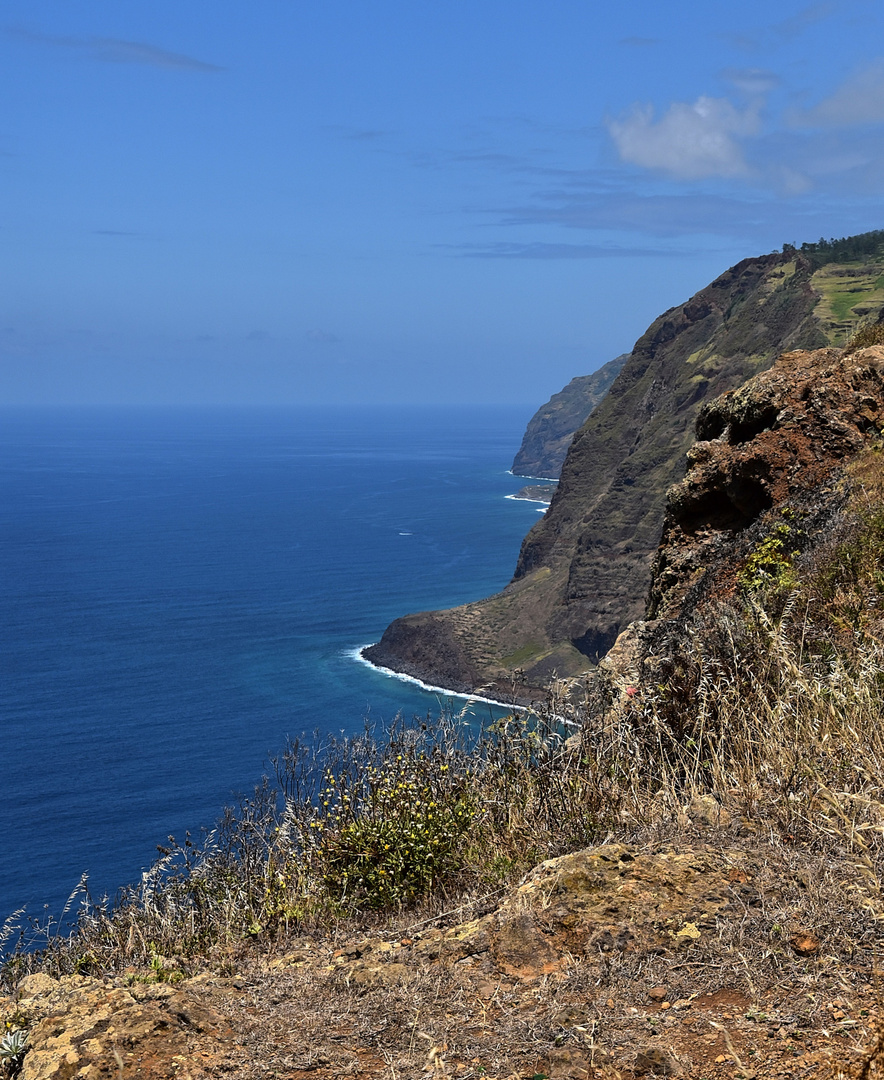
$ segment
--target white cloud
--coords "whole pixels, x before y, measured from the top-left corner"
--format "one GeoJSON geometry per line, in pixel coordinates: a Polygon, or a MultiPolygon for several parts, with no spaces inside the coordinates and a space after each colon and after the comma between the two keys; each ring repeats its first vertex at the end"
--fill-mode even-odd
{"type": "Polygon", "coordinates": [[[675,102],[662,117],[655,121],[652,107],[636,106],[625,119],[608,121],[608,129],[623,160],[647,168],[662,170],[678,178],[729,177],[745,175],[748,171],[738,139],[756,133],[759,126],[758,108],[739,110],[727,99],[702,96],[693,104],[675,102]]]}
{"type": "Polygon", "coordinates": [[[844,127],[884,122],[884,59],[878,59],[846,80],[832,95],[818,103],[814,108],[793,116],[793,123],[800,126],[844,127]]]}

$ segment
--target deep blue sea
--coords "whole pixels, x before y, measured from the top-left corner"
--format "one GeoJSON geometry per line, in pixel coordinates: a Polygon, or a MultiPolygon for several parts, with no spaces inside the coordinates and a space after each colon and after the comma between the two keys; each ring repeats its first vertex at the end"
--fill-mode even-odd
{"type": "Polygon", "coordinates": [[[255,410],[7,410],[0,412],[0,776],[0,920],[20,905],[57,914],[85,870],[96,897],[137,879],[168,835],[209,828],[236,794],[250,791],[287,738],[315,730],[356,733],[365,721],[439,712],[440,696],[380,673],[353,659],[353,649],[376,640],[396,615],[464,602],[503,587],[512,574],[521,538],[538,517],[538,505],[505,498],[524,483],[507,472],[532,408],[402,408],[255,410]]]}

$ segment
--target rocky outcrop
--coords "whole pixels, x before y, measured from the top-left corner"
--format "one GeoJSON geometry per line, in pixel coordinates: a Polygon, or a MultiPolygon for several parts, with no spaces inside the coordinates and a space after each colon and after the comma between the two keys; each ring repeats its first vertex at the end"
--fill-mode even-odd
{"type": "Polygon", "coordinates": [[[844,356],[838,349],[785,353],[771,369],[703,407],[697,419],[698,440],[689,451],[687,476],[669,491],[662,543],[654,563],[647,617],[672,620],[694,611],[705,597],[725,598],[734,591],[748,559],[766,539],[774,565],[782,567],[829,534],[831,519],[843,501],[843,490],[834,483],[848,462],[884,430],[884,347],[876,346],[844,356]]]}
{"type": "Polygon", "coordinates": [[[513,581],[501,594],[448,611],[420,613],[395,622],[365,655],[375,663],[457,689],[484,687],[530,699],[555,675],[569,676],[591,669],[628,624],[644,614],[652,563],[662,533],[666,491],[683,476],[696,418],[703,405],[769,367],[782,351],[823,346],[846,330],[818,316],[832,296],[815,288],[821,270],[798,252],[790,251],[742,261],[681,306],[664,313],[640,339],[608,393],[574,438],[549,510],[524,540],[513,581]]]}
{"type": "Polygon", "coordinates": [[[469,957],[486,957],[486,969],[517,978],[534,979],[564,969],[574,956],[584,957],[589,964],[601,965],[611,955],[679,952],[682,947],[694,943],[737,908],[758,898],[753,882],[760,871],[742,851],[716,852],[714,856],[703,851],[644,853],[620,844],[587,849],[542,863],[491,913],[450,930],[427,934],[411,950],[417,957],[457,962],[469,957]]]}
{"type": "Polygon", "coordinates": [[[522,488],[513,498],[520,500],[534,501],[549,504],[555,491],[555,484],[547,484],[545,485],[528,485],[522,488]]]}
{"type": "Polygon", "coordinates": [[[734,639],[740,635],[747,611],[759,604],[775,618],[787,602],[798,601],[804,646],[825,652],[840,640],[844,644],[884,634],[884,615],[874,580],[859,587],[843,611],[833,613],[827,606],[833,597],[849,595],[827,584],[840,578],[841,551],[867,532],[884,499],[884,481],[880,453],[884,422],[884,345],[845,354],[837,349],[785,353],[771,369],[703,407],[696,422],[699,439],[689,451],[687,475],[669,491],[662,541],[654,562],[646,619],[629,624],[601,663],[595,686],[601,713],[615,715],[622,706],[627,685],[639,693],[675,682],[688,697],[698,672],[685,662],[699,640],[720,670],[735,662],[734,639]]]}
{"type": "Polygon", "coordinates": [[[80,976],[56,979],[44,974],[33,974],[20,982],[15,1001],[0,999],[0,1008],[9,1026],[22,1026],[28,1031],[27,1050],[23,1057],[20,1080],[68,1080],[74,1076],[86,1080],[110,1080],[130,1076],[150,1080],[165,1080],[169,1077],[191,1078],[206,1076],[215,1058],[232,1042],[228,1023],[212,1008],[204,1004],[193,986],[181,989],[162,983],[112,981],[80,976]]]}
{"type": "Polygon", "coordinates": [[[603,399],[630,355],[622,354],[590,375],[576,377],[537,411],[529,422],[512,466],[514,475],[543,478],[558,478],[569,447],[576,432],[603,399]]]}

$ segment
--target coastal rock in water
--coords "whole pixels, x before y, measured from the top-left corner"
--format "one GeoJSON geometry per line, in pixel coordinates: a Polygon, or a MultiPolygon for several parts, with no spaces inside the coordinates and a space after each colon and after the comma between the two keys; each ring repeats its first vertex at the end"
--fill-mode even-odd
{"type": "Polygon", "coordinates": [[[516,476],[558,478],[569,447],[576,432],[602,400],[630,355],[622,354],[590,375],[576,377],[537,411],[528,423],[521,445],[512,465],[512,471],[516,476]]]}
{"type": "Polygon", "coordinates": [[[520,489],[518,493],[513,497],[518,500],[523,500],[539,502],[549,505],[556,489],[556,485],[552,484],[544,485],[528,485],[520,489]]]}

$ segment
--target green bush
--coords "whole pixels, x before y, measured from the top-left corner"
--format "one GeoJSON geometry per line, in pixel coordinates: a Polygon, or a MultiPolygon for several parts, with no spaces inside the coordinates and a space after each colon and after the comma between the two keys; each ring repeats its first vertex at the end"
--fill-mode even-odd
{"type": "Polygon", "coordinates": [[[737,579],[740,587],[748,592],[756,592],[762,590],[790,590],[795,588],[798,583],[794,567],[794,561],[800,553],[796,550],[788,550],[795,542],[792,527],[785,523],[781,523],[765,538],[759,543],[747,560],[737,579]]]}
{"type": "Polygon", "coordinates": [[[406,905],[451,880],[466,865],[466,840],[477,813],[477,800],[470,790],[469,774],[444,761],[444,754],[400,742],[396,747],[399,751],[369,765],[357,782],[347,770],[326,773],[317,813],[302,836],[303,855],[327,894],[336,901],[350,906],[374,909],[406,905]]]}

